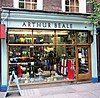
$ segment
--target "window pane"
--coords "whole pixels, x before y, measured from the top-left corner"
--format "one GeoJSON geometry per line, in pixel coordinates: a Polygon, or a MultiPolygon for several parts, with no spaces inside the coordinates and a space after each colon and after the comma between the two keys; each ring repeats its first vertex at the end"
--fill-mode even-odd
{"type": "Polygon", "coordinates": [[[34,44],[54,44],[54,32],[50,31],[42,30],[35,30],[33,31],[34,37],[34,44]]]}
{"type": "MultiPolygon", "coordinates": [[[[11,63],[15,63],[15,62],[18,63],[18,62],[21,62],[20,59],[17,59],[17,57],[30,57],[30,54],[29,52],[30,50],[28,46],[10,46],[10,48],[9,48],[9,56],[10,56],[10,61],[11,63]],[[12,60],[12,58],[14,59],[12,60]],[[16,60],[14,58],[16,58],[16,60]],[[13,58],[13,57],[15,57],[13,58]]],[[[23,58],[24,59],[24,58],[23,58]]],[[[28,62],[28,61],[27,62],[28,62]]]]}
{"type": "Polygon", "coordinates": [[[74,0],[70,0],[70,5],[74,5],[74,0]]]}
{"type": "Polygon", "coordinates": [[[31,0],[24,0],[27,2],[31,2],[31,0]]]}
{"type": "Polygon", "coordinates": [[[32,2],[37,2],[37,0],[32,0],[32,2]]]}
{"type": "Polygon", "coordinates": [[[31,44],[32,42],[32,36],[31,38],[32,34],[31,30],[20,30],[22,31],[18,30],[9,30],[8,35],[8,40],[9,44],[31,44]]]}
{"type": "Polygon", "coordinates": [[[29,3],[25,3],[25,8],[27,9],[31,9],[31,4],[29,3]]]}
{"type": "Polygon", "coordinates": [[[65,9],[65,11],[69,12],[69,6],[66,6],[65,9]]]}
{"type": "Polygon", "coordinates": [[[65,3],[65,5],[69,5],[69,0],[66,0],[65,3]]]}
{"type": "Polygon", "coordinates": [[[32,9],[36,9],[37,8],[37,4],[32,4],[32,9]]]}
{"type": "Polygon", "coordinates": [[[79,6],[79,2],[80,1],[76,0],[76,6],[79,6]]]}
{"type": "Polygon", "coordinates": [[[75,33],[74,32],[64,31],[58,31],[57,34],[58,35],[57,42],[59,44],[74,44],[75,42],[75,33]]]}
{"type": "Polygon", "coordinates": [[[70,6],[70,11],[72,12],[76,12],[74,10],[74,6],[70,6]]]}
{"type": "Polygon", "coordinates": [[[19,0],[19,2],[21,1],[25,1],[23,0],[19,0]]]}
{"type": "Polygon", "coordinates": [[[60,58],[64,58],[69,59],[67,58],[71,59],[74,59],[75,57],[75,47],[73,46],[67,46],[63,45],[61,46],[57,46],[56,49],[57,54],[60,58]]]}
{"type": "Polygon", "coordinates": [[[76,7],[76,12],[79,12],[79,7],[76,7]]]}
{"type": "Polygon", "coordinates": [[[77,43],[88,43],[88,33],[86,32],[81,32],[77,33],[77,43]]]}
{"type": "Polygon", "coordinates": [[[24,8],[24,3],[19,2],[19,8],[24,8]]]}

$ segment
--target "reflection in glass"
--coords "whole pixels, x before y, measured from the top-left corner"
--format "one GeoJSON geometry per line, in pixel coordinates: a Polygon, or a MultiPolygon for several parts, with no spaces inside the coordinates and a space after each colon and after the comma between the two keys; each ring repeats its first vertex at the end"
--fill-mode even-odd
{"type": "MultiPolygon", "coordinates": [[[[78,65],[79,71],[78,69],[79,74],[86,73],[89,71],[88,68],[88,48],[84,46],[83,45],[79,47],[78,44],[83,43],[87,43],[86,38],[88,38],[87,35],[87,33],[79,32],[64,30],[34,30],[16,29],[9,29],[8,33],[8,37],[9,57],[9,65],[12,66],[15,64],[18,68],[23,68],[24,66],[24,70],[22,72],[20,80],[21,80],[20,83],[23,81],[23,83],[27,83],[26,82],[30,83],[43,81],[47,82],[61,80],[67,79],[69,76],[71,71],[73,72],[73,76],[75,76],[75,71],[74,73],[76,66],[75,67],[76,62],[78,65]],[[77,47],[78,49],[78,59],[77,59],[75,54],[77,47]],[[25,78],[28,81],[23,80],[25,78]],[[75,61],[78,60],[77,62],[75,61]]],[[[74,77],[70,79],[75,79],[75,77],[74,77]]],[[[20,76],[19,73],[18,76],[20,76]]]]}
{"type": "Polygon", "coordinates": [[[30,30],[22,30],[18,29],[20,30],[15,30],[11,29],[10,31],[9,29],[8,35],[9,33],[8,38],[8,43],[11,44],[31,44],[32,42],[32,36],[31,38],[32,34],[32,31],[30,30]]]}
{"type": "Polygon", "coordinates": [[[34,37],[34,44],[54,44],[54,32],[50,31],[42,30],[35,30],[33,31],[34,37]]]}
{"type": "Polygon", "coordinates": [[[70,59],[74,59],[75,57],[75,47],[73,46],[66,46],[62,45],[64,46],[58,46],[56,47],[56,51],[57,55],[63,58],[70,59]]]}
{"type": "Polygon", "coordinates": [[[88,33],[86,32],[81,32],[77,33],[77,43],[88,43],[88,33]]]}
{"type": "MultiPolygon", "coordinates": [[[[30,57],[30,52],[29,54],[30,48],[27,46],[28,47],[24,46],[10,46],[9,50],[9,54],[10,58],[23,57],[30,57]]],[[[19,61],[16,61],[17,64],[19,61]]]]}
{"type": "Polygon", "coordinates": [[[65,0],[65,4],[68,5],[69,5],[69,0],[65,0]]]}
{"type": "Polygon", "coordinates": [[[31,0],[24,0],[27,2],[31,2],[31,0]]]}
{"type": "Polygon", "coordinates": [[[19,2],[19,8],[24,8],[24,3],[23,2],[19,2]]]}
{"type": "Polygon", "coordinates": [[[29,3],[25,3],[25,8],[27,9],[31,9],[31,4],[29,3]]]}
{"type": "Polygon", "coordinates": [[[57,31],[57,36],[58,34],[57,40],[58,42],[56,43],[61,44],[74,44],[75,42],[75,33],[72,31],[68,32],[70,31],[57,31]]]}

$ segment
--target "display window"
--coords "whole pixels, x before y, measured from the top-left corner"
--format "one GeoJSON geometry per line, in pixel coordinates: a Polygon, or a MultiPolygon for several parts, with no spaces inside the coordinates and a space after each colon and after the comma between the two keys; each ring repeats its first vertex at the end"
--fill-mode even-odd
{"type": "Polygon", "coordinates": [[[60,44],[75,44],[75,39],[76,41],[75,36],[75,32],[71,31],[57,31],[57,43],[60,44]]]}
{"type": "Polygon", "coordinates": [[[18,30],[9,30],[8,39],[8,43],[11,44],[32,44],[32,30],[24,30],[18,29],[20,30],[16,29],[18,30]]]}
{"type": "Polygon", "coordinates": [[[44,82],[48,82],[66,80],[76,80],[78,75],[79,74],[88,73],[89,71],[90,66],[89,59],[88,54],[89,56],[89,36],[88,32],[83,32],[64,30],[39,30],[21,29],[9,29],[8,32],[8,43],[9,65],[9,73],[10,75],[13,69],[16,73],[18,77],[19,81],[19,83],[27,83],[44,82]],[[86,47],[83,47],[82,43],[86,44],[86,47]],[[81,42],[81,46],[79,48],[79,46],[81,42]]]}
{"type": "Polygon", "coordinates": [[[84,44],[89,43],[89,38],[87,37],[89,37],[87,32],[78,32],[77,35],[77,43],[79,43],[84,44]]]}

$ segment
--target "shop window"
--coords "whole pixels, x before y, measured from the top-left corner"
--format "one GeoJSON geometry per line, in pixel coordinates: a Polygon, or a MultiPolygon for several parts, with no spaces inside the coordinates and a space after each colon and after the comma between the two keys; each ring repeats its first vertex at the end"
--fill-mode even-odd
{"type": "Polygon", "coordinates": [[[73,46],[65,45],[59,46],[61,45],[57,45],[56,50],[57,55],[63,58],[70,59],[74,59],[75,57],[75,47],[73,46]]]}
{"type": "Polygon", "coordinates": [[[65,0],[65,11],[68,12],[79,12],[79,1],[77,0],[65,0]]]}
{"type": "Polygon", "coordinates": [[[77,35],[77,43],[85,44],[88,43],[89,38],[88,40],[88,34],[90,33],[84,32],[78,32],[77,35]]]}
{"type": "Polygon", "coordinates": [[[88,57],[89,52],[87,43],[88,43],[88,36],[89,36],[88,32],[82,32],[67,30],[42,30],[14,29],[9,29],[8,32],[8,39],[9,65],[9,69],[10,75],[13,68],[14,66],[16,70],[15,69],[17,76],[18,74],[19,82],[22,83],[27,83],[42,82],[40,81],[46,82],[57,81],[67,79],[73,79],[73,81],[76,77],[75,76],[76,72],[75,71],[77,65],[79,68],[79,74],[83,73],[87,73],[89,68],[88,57]],[[86,47],[84,47],[82,46],[87,45],[86,47]],[[79,45],[80,47],[77,46],[79,45]],[[84,67],[85,69],[82,68],[84,67]],[[81,46],[80,44],[81,42],[81,46]]]}
{"type": "Polygon", "coordinates": [[[32,44],[32,36],[31,38],[32,34],[32,31],[30,30],[24,30],[18,29],[20,30],[16,29],[18,30],[9,30],[8,35],[8,40],[9,38],[8,43],[11,44],[32,44]]]}
{"type": "Polygon", "coordinates": [[[34,37],[34,44],[50,44],[48,45],[53,44],[54,44],[54,33],[51,29],[50,31],[48,30],[49,31],[43,30],[35,30],[33,31],[34,37]]]}
{"type": "Polygon", "coordinates": [[[75,64],[75,47],[73,46],[64,45],[60,46],[62,45],[57,45],[56,49],[57,59],[58,59],[57,66],[57,70],[59,74],[68,78],[69,79],[75,79],[75,67],[76,69],[75,64]],[[69,62],[70,60],[70,64],[69,62]]]}
{"type": "Polygon", "coordinates": [[[75,33],[72,31],[57,31],[57,43],[60,44],[75,44],[76,39],[75,38],[75,33]]]}

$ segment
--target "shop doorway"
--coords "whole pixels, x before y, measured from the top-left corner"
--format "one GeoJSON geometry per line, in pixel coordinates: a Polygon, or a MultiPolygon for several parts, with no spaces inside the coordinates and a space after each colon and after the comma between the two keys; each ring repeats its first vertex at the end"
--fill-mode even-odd
{"type": "Polygon", "coordinates": [[[90,64],[91,66],[90,61],[90,57],[91,59],[90,54],[90,47],[88,46],[78,46],[76,49],[76,57],[77,55],[76,59],[77,57],[76,64],[76,68],[77,72],[76,70],[76,76],[77,80],[87,80],[91,79],[91,69],[90,64]]]}

